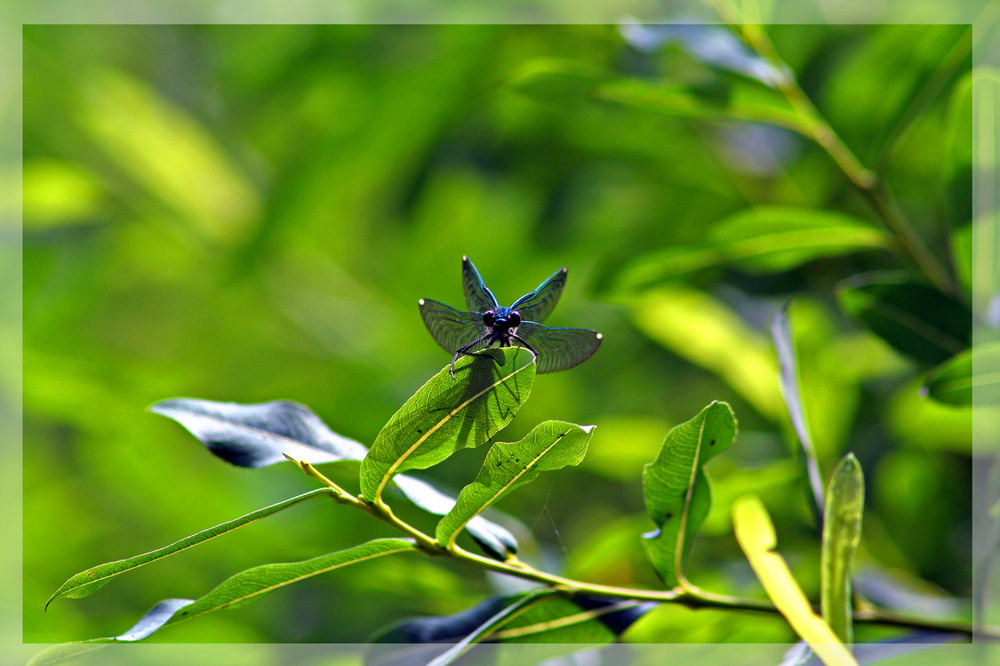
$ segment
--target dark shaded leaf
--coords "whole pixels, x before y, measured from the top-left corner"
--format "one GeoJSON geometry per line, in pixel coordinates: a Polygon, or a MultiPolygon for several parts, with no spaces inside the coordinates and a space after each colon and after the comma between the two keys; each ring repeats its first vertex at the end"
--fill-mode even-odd
{"type": "Polygon", "coordinates": [[[150,407],[152,411],[177,421],[207,446],[212,453],[235,465],[255,468],[285,461],[285,456],[315,464],[348,460],[361,460],[368,451],[362,444],[333,432],[308,408],[298,403],[281,401],[253,404],[218,402],[189,398],[178,398],[159,402],[150,407]]]}
{"type": "Polygon", "coordinates": [[[456,644],[430,662],[427,666],[445,666],[452,663],[463,655],[474,645],[484,640],[498,628],[507,624],[511,619],[546,597],[560,593],[554,588],[540,588],[527,593],[500,611],[488,618],[456,644]]]}
{"type": "Polygon", "coordinates": [[[710,512],[711,494],[703,469],[706,462],[732,444],[736,434],[737,424],[730,406],[724,402],[713,402],[692,419],[670,430],[655,461],[646,465],[643,471],[644,495],[647,513],[659,529],[643,535],[646,549],[658,574],[668,587],[677,586],[680,580],[684,558],[690,548],[694,535],[710,512]]]}
{"type": "Polygon", "coordinates": [[[899,351],[921,362],[933,364],[940,363],[968,348],[971,343],[972,313],[964,304],[928,285],[905,278],[880,275],[869,275],[842,285],[838,291],[838,297],[845,310],[899,351]]]}
{"type": "Polygon", "coordinates": [[[118,575],[145,565],[214,538],[306,500],[316,497],[333,495],[331,489],[321,488],[274,504],[184,538],[162,548],[132,557],[99,565],[74,575],[65,582],[46,602],[46,609],[52,601],[61,597],[80,598],[88,596],[104,586],[118,575]]]}
{"type": "Polygon", "coordinates": [[[535,372],[534,356],[526,350],[518,348],[488,349],[485,357],[462,357],[455,365],[455,379],[450,375],[448,366],[444,368],[416,392],[390,419],[379,434],[362,463],[360,473],[361,491],[368,500],[379,502],[383,491],[394,475],[407,470],[427,468],[444,460],[459,448],[479,446],[508,424],[529,395],[535,372]]]}
{"type": "Polygon", "coordinates": [[[461,529],[479,514],[513,490],[537,478],[539,472],[560,469],[566,466],[579,464],[585,455],[593,430],[593,426],[581,426],[561,421],[546,421],[537,426],[518,442],[498,442],[492,446],[475,480],[461,491],[451,511],[437,524],[436,537],[441,544],[452,545],[461,529]]]}
{"type": "Polygon", "coordinates": [[[845,644],[853,644],[853,607],[851,591],[851,579],[856,551],[860,542],[864,502],[864,477],[859,463],[851,452],[841,459],[833,473],[827,491],[823,528],[821,555],[821,607],[823,617],[834,632],[845,644]]]}
{"type": "Polygon", "coordinates": [[[938,402],[958,406],[1000,404],[1000,341],[991,341],[976,346],[955,356],[930,372],[924,384],[923,389],[929,397],[938,402]]]}
{"type": "MultiPolygon", "coordinates": [[[[571,597],[558,596],[541,600],[519,613],[484,639],[489,642],[503,642],[586,643],[591,644],[612,642],[637,620],[657,604],[650,602],[604,598],[587,595],[575,595],[571,597]]],[[[442,651],[438,645],[423,651],[413,644],[444,643],[456,641],[468,635],[485,622],[526,596],[515,595],[506,597],[493,597],[463,612],[450,616],[416,618],[395,624],[370,640],[374,643],[412,644],[405,647],[373,647],[366,656],[366,664],[383,666],[409,664],[425,664],[442,651]]]]}

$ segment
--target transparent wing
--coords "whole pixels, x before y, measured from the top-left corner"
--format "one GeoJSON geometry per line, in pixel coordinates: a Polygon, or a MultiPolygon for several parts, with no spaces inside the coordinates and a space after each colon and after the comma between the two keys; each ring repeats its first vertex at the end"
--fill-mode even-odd
{"type": "Polygon", "coordinates": [[[518,326],[516,334],[533,347],[537,354],[536,365],[538,374],[568,369],[585,361],[597,351],[602,341],[602,335],[594,330],[571,328],[552,328],[530,321],[524,321],[518,326]]]}
{"type": "Polygon", "coordinates": [[[482,313],[499,307],[496,298],[485,285],[477,269],[468,257],[463,257],[463,289],[467,305],[470,310],[482,313]]]}
{"type": "Polygon", "coordinates": [[[486,331],[481,314],[473,312],[465,312],[439,302],[428,299],[421,299],[419,303],[421,315],[429,332],[437,343],[448,352],[455,353],[459,348],[483,335],[486,331]]]}
{"type": "Polygon", "coordinates": [[[521,297],[510,308],[519,312],[523,320],[529,320],[533,322],[541,322],[549,315],[554,308],[564,287],[568,270],[564,267],[556,272],[544,281],[533,291],[521,297]]]}

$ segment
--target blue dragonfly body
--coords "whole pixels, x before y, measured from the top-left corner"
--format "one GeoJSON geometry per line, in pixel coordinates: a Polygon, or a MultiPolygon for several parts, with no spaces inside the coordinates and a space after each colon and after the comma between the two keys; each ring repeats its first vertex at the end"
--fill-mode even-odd
{"type": "Polygon", "coordinates": [[[542,373],[567,369],[584,361],[596,352],[602,341],[602,334],[588,329],[546,327],[540,324],[555,307],[566,280],[567,268],[562,268],[544,281],[534,290],[519,298],[509,307],[500,306],[494,295],[485,285],[475,266],[468,257],[463,257],[463,289],[469,311],[463,311],[430,299],[420,299],[419,304],[422,317],[433,338],[440,346],[453,355],[451,373],[454,378],[454,364],[462,355],[483,356],[480,351],[496,344],[503,348],[514,344],[525,347],[535,355],[537,372],[542,373]]]}

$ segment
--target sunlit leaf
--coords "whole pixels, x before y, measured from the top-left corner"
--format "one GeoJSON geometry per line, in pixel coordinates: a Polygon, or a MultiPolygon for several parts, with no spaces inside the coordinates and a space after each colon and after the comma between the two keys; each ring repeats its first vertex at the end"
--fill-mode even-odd
{"type": "Polygon", "coordinates": [[[114,577],[217,537],[309,499],[322,496],[331,496],[332,492],[325,487],[274,504],[184,538],[162,548],[128,558],[99,565],[76,574],[67,580],[46,602],[46,609],[52,601],[61,597],[80,598],[90,595],[110,582],[114,577]]]}
{"type": "Polygon", "coordinates": [[[104,196],[101,186],[94,175],[74,162],[37,159],[25,162],[23,168],[22,207],[25,230],[37,230],[90,221],[99,222],[106,221],[96,215],[104,196]]]}
{"type": "Polygon", "coordinates": [[[683,564],[695,534],[710,511],[711,495],[703,467],[713,456],[729,447],[735,439],[737,424],[729,404],[714,401],[692,419],[670,430],[655,461],[646,465],[643,471],[643,482],[646,510],[658,529],[644,535],[644,543],[657,572],[667,587],[677,586],[683,573],[683,564]]]}
{"type": "Polygon", "coordinates": [[[522,439],[516,442],[498,442],[492,446],[475,480],[461,490],[453,509],[437,524],[436,537],[441,544],[452,545],[461,529],[476,516],[515,489],[534,480],[540,472],[560,469],[568,465],[577,465],[585,456],[594,426],[581,426],[561,421],[547,421],[538,425],[522,439]]]}
{"type": "Polygon", "coordinates": [[[833,472],[827,491],[822,538],[821,567],[821,606],[824,619],[840,640],[847,644],[853,643],[851,580],[855,555],[861,538],[861,529],[864,504],[864,479],[860,465],[854,455],[850,453],[842,459],[833,472]]]}
{"type": "Polygon", "coordinates": [[[377,437],[361,466],[360,476],[362,493],[371,501],[378,501],[384,489],[395,474],[410,469],[423,469],[442,461],[460,448],[478,446],[494,435],[510,421],[528,397],[535,374],[534,358],[531,353],[519,347],[487,350],[488,357],[464,357],[455,364],[455,378],[451,376],[446,366],[423,386],[393,415],[377,437]]]}
{"type": "MultiPolygon", "coordinates": [[[[471,537],[494,559],[505,560],[508,554],[517,553],[518,543],[514,536],[503,527],[478,515],[471,518],[465,526],[471,537]]],[[[410,476],[399,474],[392,480],[413,503],[432,514],[444,516],[454,509],[456,500],[423,481],[410,476]]]]}
{"type": "Polygon", "coordinates": [[[147,83],[119,70],[107,68],[95,72],[85,80],[86,88],[78,119],[100,149],[111,158],[125,175],[142,185],[210,240],[226,243],[243,240],[257,222],[260,214],[260,203],[253,188],[208,130],[191,114],[169,100],[147,83]]]}
{"type": "Polygon", "coordinates": [[[642,255],[627,263],[602,286],[605,292],[624,294],[645,289],[670,280],[680,279],[700,270],[716,266],[731,266],[755,273],[764,273],[785,271],[821,257],[837,256],[854,252],[888,247],[890,240],[885,232],[860,219],[840,213],[808,208],[762,206],[743,210],[714,224],[698,245],[674,245],[642,255]]]}
{"type": "Polygon", "coordinates": [[[781,555],[776,552],[777,540],[773,525],[762,503],[755,496],[744,496],[733,505],[733,521],[735,534],[755,573],[772,601],[796,632],[828,666],[856,666],[856,662],[848,649],[842,644],[826,622],[815,613],[781,555]]]}
{"type": "Polygon", "coordinates": [[[927,363],[939,363],[964,350],[971,344],[972,314],[964,304],[928,285],[901,277],[870,275],[851,280],[839,289],[838,296],[844,309],[899,351],[919,361],[927,363]]]}
{"type": "Polygon", "coordinates": [[[778,376],[778,364],[768,339],[745,323],[738,314],[702,291],[676,286],[655,289],[630,302],[629,315],[640,330],[655,341],[679,356],[716,374],[767,418],[776,421],[784,419],[784,406],[778,376]]]}
{"type": "Polygon", "coordinates": [[[929,397],[940,403],[957,406],[978,405],[1000,405],[1000,341],[984,342],[957,355],[931,371],[925,381],[923,389],[929,397]]]}

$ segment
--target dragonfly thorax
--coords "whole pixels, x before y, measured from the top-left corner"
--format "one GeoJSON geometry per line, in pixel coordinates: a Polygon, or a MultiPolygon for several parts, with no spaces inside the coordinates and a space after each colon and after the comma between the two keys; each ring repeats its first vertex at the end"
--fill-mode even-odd
{"type": "Polygon", "coordinates": [[[520,313],[509,308],[502,307],[495,310],[488,310],[483,315],[483,324],[494,331],[505,332],[516,328],[522,321],[520,313]]]}

